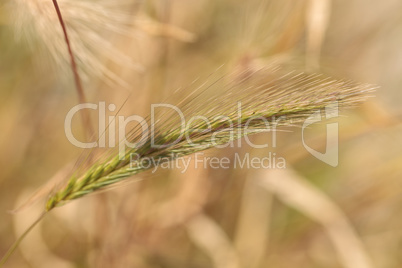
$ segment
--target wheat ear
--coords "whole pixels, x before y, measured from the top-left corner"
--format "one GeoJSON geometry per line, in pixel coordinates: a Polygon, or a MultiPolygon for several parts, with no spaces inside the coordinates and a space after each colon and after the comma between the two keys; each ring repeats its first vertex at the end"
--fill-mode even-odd
{"type": "MultiPolygon", "coordinates": [[[[46,212],[67,202],[124,180],[131,176],[154,167],[154,162],[149,159],[168,161],[227,143],[244,136],[262,132],[267,130],[266,122],[271,122],[276,118],[283,117],[284,119],[276,123],[280,125],[292,125],[305,119],[318,109],[323,109],[336,101],[340,107],[347,107],[355,105],[365,100],[374,89],[372,85],[363,85],[350,82],[337,80],[320,75],[290,72],[282,75],[275,71],[264,69],[259,70],[235,83],[224,81],[230,76],[224,77],[203,86],[213,93],[223,89],[223,95],[217,96],[213,94],[207,98],[203,88],[197,97],[189,97],[183,106],[188,115],[201,115],[209,120],[209,125],[203,121],[196,124],[190,129],[181,129],[180,124],[166,114],[166,119],[153,138],[158,148],[152,145],[151,138],[144,140],[135,148],[129,148],[123,156],[116,153],[108,156],[107,160],[96,163],[80,175],[74,174],[64,186],[52,194],[46,202],[46,212]],[[242,101],[242,115],[236,114],[235,108],[237,101],[242,101]],[[218,115],[226,114],[232,125],[218,115]],[[134,154],[139,157],[134,161],[130,158],[134,154]],[[141,161],[145,161],[148,165],[140,165],[141,161]],[[185,136],[191,138],[190,144],[185,136]]],[[[131,136],[130,142],[139,141],[140,133],[135,130],[131,136]]]]}

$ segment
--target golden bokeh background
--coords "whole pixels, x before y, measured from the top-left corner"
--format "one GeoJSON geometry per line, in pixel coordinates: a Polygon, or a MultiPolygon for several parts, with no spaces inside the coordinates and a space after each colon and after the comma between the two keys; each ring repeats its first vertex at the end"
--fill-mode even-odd
{"type": "MultiPolygon", "coordinates": [[[[259,156],[272,152],[286,159],[287,169],[190,169],[184,173],[177,169],[140,174],[130,183],[77,200],[53,211],[27,236],[5,267],[45,267],[228,268],[304,267],[347,268],[399,268],[402,264],[402,131],[401,117],[402,53],[402,2],[397,0],[257,0],[249,1],[233,0],[95,1],[59,0],[62,13],[66,15],[67,28],[81,27],[76,40],[87,40],[90,46],[72,43],[83,57],[80,63],[87,100],[93,103],[104,101],[120,106],[127,100],[120,113],[146,116],[150,111],[150,104],[164,101],[176,89],[208,76],[222,65],[229,71],[262,66],[277,63],[291,69],[322,73],[338,78],[379,85],[374,97],[356,109],[345,111],[335,120],[339,125],[339,165],[334,168],[313,157],[303,147],[300,128],[291,128],[278,134],[277,147],[260,150],[254,149],[244,143],[241,148],[207,150],[206,155],[233,158],[235,154],[259,156]],[[113,15],[109,4],[124,2],[124,8],[115,7],[113,15]],[[121,11],[125,19],[115,25],[121,11]]],[[[16,25],[27,10],[15,9],[15,4],[37,3],[36,10],[51,6],[51,1],[10,0],[0,4],[0,256],[4,253],[23,231],[37,218],[44,206],[42,199],[17,212],[12,212],[57,174],[61,175],[83,152],[67,140],[64,130],[65,115],[78,102],[72,75],[67,62],[50,54],[49,48],[66,49],[61,36],[32,31],[24,38],[20,38],[16,25]]],[[[318,150],[325,148],[325,123],[308,129],[306,143],[318,150]]],[[[78,117],[73,121],[74,133],[83,138],[84,130],[78,117]]],[[[256,143],[271,140],[272,136],[262,134],[252,138],[256,143]]],[[[59,30],[57,22],[41,28],[59,30]]],[[[90,114],[96,123],[97,112],[90,114]]]]}

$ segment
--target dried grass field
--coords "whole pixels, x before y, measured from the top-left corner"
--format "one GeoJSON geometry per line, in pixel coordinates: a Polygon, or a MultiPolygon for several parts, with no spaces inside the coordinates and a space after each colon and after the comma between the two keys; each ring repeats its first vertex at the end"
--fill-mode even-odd
{"type": "Polygon", "coordinates": [[[3,0],[0,4],[0,256],[0,267],[76,268],[81,267],[188,268],[402,268],[402,48],[402,2],[397,0],[163,0],[3,0]],[[153,107],[162,103],[177,106],[193,128],[183,130],[175,110],[160,110],[153,122],[153,107]],[[122,125],[132,115],[142,118],[156,131],[156,146],[146,137],[139,120],[122,125]],[[274,131],[265,131],[260,119],[273,121],[282,116],[274,131]],[[78,141],[97,144],[94,149],[81,149],[70,137],[78,141]],[[308,121],[318,109],[327,120],[308,121]],[[78,110],[70,117],[72,109],[85,102],[93,108],[78,110]],[[129,143],[122,143],[122,134],[139,146],[129,149],[129,143]],[[336,100],[339,109],[326,109],[336,100]],[[323,158],[325,152],[332,153],[332,159],[323,158]],[[233,134],[233,128],[245,132],[233,134]],[[191,144],[182,135],[192,138],[191,144]]]}

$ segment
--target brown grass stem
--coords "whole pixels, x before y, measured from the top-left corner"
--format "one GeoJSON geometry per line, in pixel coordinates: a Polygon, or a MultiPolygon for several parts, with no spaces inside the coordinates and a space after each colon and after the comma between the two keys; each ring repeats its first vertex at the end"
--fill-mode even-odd
{"type": "MultiPolygon", "coordinates": [[[[64,22],[57,0],[52,0],[58,17],[59,22],[63,31],[64,36],[69,55],[70,59],[71,68],[73,73],[75,84],[77,90],[79,102],[81,104],[86,103],[86,99],[82,84],[79,73],[76,61],[68,35],[67,29],[64,22]]],[[[87,140],[90,140],[93,136],[95,132],[91,122],[90,116],[86,110],[82,110],[80,113],[82,118],[83,127],[86,134],[87,140]]]]}

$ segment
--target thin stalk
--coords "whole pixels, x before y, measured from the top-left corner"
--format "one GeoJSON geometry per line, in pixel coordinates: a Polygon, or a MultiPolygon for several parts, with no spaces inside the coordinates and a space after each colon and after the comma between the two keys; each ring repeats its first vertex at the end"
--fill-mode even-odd
{"type": "MultiPolygon", "coordinates": [[[[62,28],[69,55],[70,59],[71,68],[73,73],[75,84],[77,90],[79,102],[81,104],[86,103],[86,99],[85,95],[81,81],[75,57],[71,46],[66,27],[60,10],[57,0],[52,0],[59,20],[59,22],[62,28]]],[[[87,110],[81,109],[81,114],[83,126],[87,136],[87,140],[91,139],[95,133],[87,110]]]]}
{"type": "Polygon", "coordinates": [[[43,212],[35,222],[31,224],[29,228],[16,240],[6,253],[2,258],[0,261],[0,267],[2,267],[13,253],[14,253],[17,248],[22,241],[30,232],[44,217],[47,213],[45,212],[43,212]]]}

